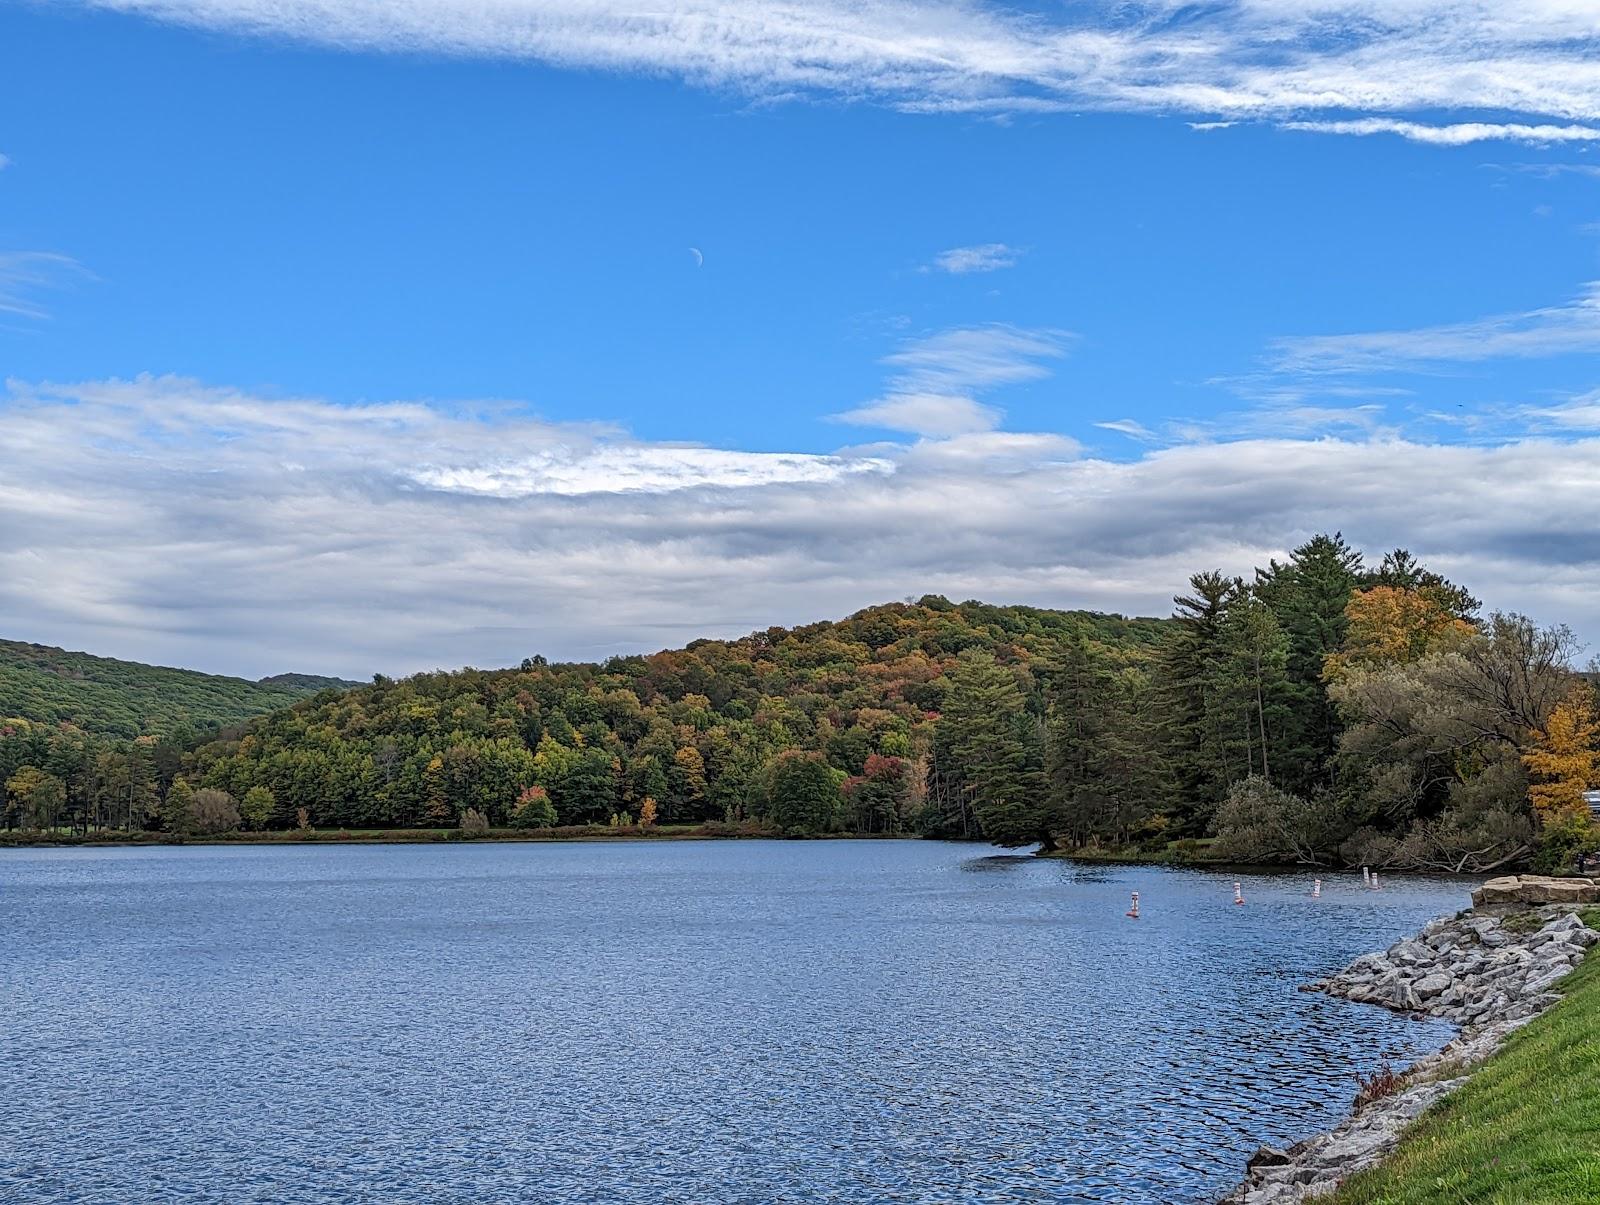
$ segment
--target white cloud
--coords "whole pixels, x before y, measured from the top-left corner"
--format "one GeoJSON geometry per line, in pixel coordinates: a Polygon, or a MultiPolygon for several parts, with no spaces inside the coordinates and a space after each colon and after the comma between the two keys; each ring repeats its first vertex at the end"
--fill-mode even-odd
{"type": "Polygon", "coordinates": [[[1281,128],[1294,131],[1363,136],[1378,134],[1393,134],[1413,141],[1442,146],[1459,146],[1477,142],[1495,140],[1543,144],[1600,141],[1600,130],[1590,126],[1510,123],[1489,123],[1475,122],[1435,125],[1385,118],[1339,121],[1294,121],[1280,123],[1281,128]]]}
{"type": "Polygon", "coordinates": [[[0,152],[0,170],[3,170],[10,166],[13,161],[6,155],[0,152]]]}
{"type": "Polygon", "coordinates": [[[846,613],[865,604],[921,593],[1162,614],[1190,571],[1212,566],[1242,573],[1316,531],[1335,527],[1374,552],[1402,543],[1494,604],[1572,622],[1590,638],[1600,637],[1600,532],[1592,521],[1600,484],[1600,439],[1520,440],[1489,447],[1446,446],[1387,437],[1247,439],[1160,449],[1127,463],[1082,457],[1072,441],[1048,434],[981,432],[874,449],[873,457],[731,454],[640,442],[608,428],[542,423],[509,408],[389,403],[346,408],[311,399],[268,399],[168,378],[45,387],[13,383],[0,398],[0,598],[6,634],[145,659],[253,674],[296,668],[361,675],[445,665],[514,663],[528,653],[596,657],[846,613]],[[501,479],[505,464],[543,466],[501,479]]]}
{"type": "Polygon", "coordinates": [[[77,0],[80,4],[210,29],[283,37],[355,50],[437,53],[538,61],[569,67],[671,74],[694,82],[776,97],[821,93],[878,100],[910,109],[959,112],[1101,109],[1185,114],[1217,120],[1359,114],[1387,119],[1463,109],[1548,120],[1518,124],[1563,126],[1600,120],[1600,10],[1581,0],[1226,0],[1198,7],[1181,0],[1099,0],[1026,12],[992,3],[921,0],[700,0],[648,8],[623,0],[77,0]]]}
{"type": "Polygon", "coordinates": [[[1503,358],[1530,358],[1600,352],[1600,282],[1591,282],[1576,298],[1565,304],[1447,324],[1405,330],[1281,338],[1273,343],[1272,364],[1279,371],[1301,373],[1347,373],[1421,368],[1440,364],[1474,362],[1503,358]]]}
{"type": "Polygon", "coordinates": [[[45,290],[62,287],[71,276],[88,275],[79,263],[68,256],[42,252],[0,252],[0,316],[7,315],[30,319],[42,319],[49,316],[49,312],[36,295],[45,290]]]}
{"type": "Polygon", "coordinates": [[[1046,361],[1061,357],[1072,338],[1069,333],[1050,329],[1024,329],[1001,325],[951,329],[910,341],[883,361],[895,369],[883,397],[832,417],[838,421],[935,437],[942,437],[986,431],[998,426],[1004,412],[976,400],[975,394],[1001,386],[1039,379],[1050,375],[1046,361]]]}
{"type": "Polygon", "coordinates": [[[906,392],[891,394],[878,400],[835,416],[838,420],[855,425],[940,437],[993,430],[999,424],[1004,412],[968,397],[948,394],[906,392]]]}
{"type": "Polygon", "coordinates": [[[1156,437],[1155,433],[1143,424],[1134,419],[1119,419],[1098,422],[1094,424],[1096,427],[1121,434],[1129,438],[1144,442],[1153,441],[1156,437]]]}
{"type": "Polygon", "coordinates": [[[958,275],[990,272],[1014,266],[1022,252],[1003,243],[989,243],[970,246],[952,248],[938,253],[930,267],[935,270],[958,275]]]}
{"type": "Polygon", "coordinates": [[[1556,404],[1542,407],[1528,407],[1521,410],[1518,417],[1525,422],[1530,422],[1546,430],[1559,430],[1571,432],[1600,433],[1600,388],[1581,395],[1566,399],[1556,404]]]}

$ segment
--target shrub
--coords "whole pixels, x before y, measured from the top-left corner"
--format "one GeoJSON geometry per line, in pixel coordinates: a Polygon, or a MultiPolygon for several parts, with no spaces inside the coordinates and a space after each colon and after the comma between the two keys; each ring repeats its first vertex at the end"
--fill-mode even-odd
{"type": "Polygon", "coordinates": [[[1216,841],[1212,851],[1220,857],[1246,862],[1297,862],[1318,864],[1337,827],[1334,802],[1326,796],[1310,801],[1282,791],[1265,778],[1254,775],[1235,784],[1216,814],[1216,841]]]}
{"type": "Polygon", "coordinates": [[[1404,1078],[1386,1059],[1370,1076],[1364,1076],[1358,1072],[1356,1076],[1358,1091],[1354,1104],[1358,1109],[1365,1105],[1394,1094],[1403,1086],[1404,1078]]]}
{"type": "Polygon", "coordinates": [[[462,814],[459,825],[462,836],[466,838],[475,838],[487,836],[490,830],[490,826],[487,817],[481,812],[474,808],[469,808],[462,814]]]}
{"type": "Polygon", "coordinates": [[[1572,811],[1564,812],[1546,821],[1539,834],[1539,845],[1533,861],[1534,870],[1543,874],[1558,874],[1568,872],[1575,866],[1578,856],[1595,850],[1597,833],[1586,809],[1581,812],[1572,811]]]}

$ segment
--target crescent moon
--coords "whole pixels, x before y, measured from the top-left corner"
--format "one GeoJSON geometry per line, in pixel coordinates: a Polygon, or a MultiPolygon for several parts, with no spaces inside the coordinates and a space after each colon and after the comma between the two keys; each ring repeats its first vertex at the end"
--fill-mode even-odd
{"type": "Polygon", "coordinates": [[[702,267],[704,262],[704,257],[702,252],[696,247],[687,248],[695,259],[696,267],[702,267]]]}

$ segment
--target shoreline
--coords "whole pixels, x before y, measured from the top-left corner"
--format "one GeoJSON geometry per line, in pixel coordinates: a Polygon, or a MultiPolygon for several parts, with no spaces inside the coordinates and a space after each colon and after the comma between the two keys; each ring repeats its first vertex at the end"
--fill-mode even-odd
{"type": "MultiPolygon", "coordinates": [[[[631,841],[818,840],[927,840],[964,842],[959,838],[932,838],[904,832],[832,832],[791,835],[775,828],[748,821],[644,826],[579,825],[536,829],[497,828],[470,836],[455,828],[336,829],[247,831],[212,834],[170,834],[162,831],[40,835],[19,830],[0,831],[0,849],[121,848],[200,846],[378,845],[599,843],[631,841]]],[[[1019,849],[1016,854],[1045,860],[1078,862],[1088,866],[1142,866],[1265,874],[1349,874],[1355,867],[1323,867],[1291,862],[1243,863],[1224,858],[1095,849],[1066,850],[1041,848],[1030,855],[1019,849]]],[[[1437,871],[1387,870],[1385,876],[1438,875],[1437,871]]],[[[980,838],[965,843],[986,846],[980,838]]]]}
{"type": "Polygon", "coordinates": [[[200,846],[366,845],[496,844],[756,840],[922,840],[912,835],[887,833],[829,833],[790,837],[779,830],[750,824],[717,824],[610,827],[606,826],[574,826],[546,829],[492,829],[487,833],[468,835],[457,829],[295,830],[218,834],[172,834],[153,832],[143,834],[22,836],[0,832],[0,849],[117,848],[200,846]]]}
{"type": "Polygon", "coordinates": [[[1400,940],[1383,952],[1362,955],[1340,971],[1300,988],[1407,1014],[1445,1019],[1458,1026],[1455,1036],[1436,1051],[1423,1055],[1398,1074],[1385,1075],[1386,1066],[1363,1084],[1347,1116],[1331,1129],[1298,1141],[1287,1149],[1263,1146],[1247,1160],[1244,1179],[1221,1199],[1223,1205],[1286,1205],[1335,1195],[1350,1177],[1379,1167],[1401,1146],[1406,1130],[1426,1112],[1459,1089],[1520,1030],[1564,999],[1556,988],[1581,965],[1590,948],[1600,943],[1600,909],[1593,906],[1600,890],[1584,881],[1512,876],[1490,881],[1473,894],[1473,907],[1430,922],[1417,934],[1400,940]]]}

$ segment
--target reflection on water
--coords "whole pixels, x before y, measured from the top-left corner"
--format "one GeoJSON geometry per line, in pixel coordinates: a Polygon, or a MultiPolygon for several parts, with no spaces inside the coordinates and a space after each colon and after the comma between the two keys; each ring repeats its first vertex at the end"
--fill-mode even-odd
{"type": "Polygon", "coordinates": [[[1286,1143],[1328,1124],[1347,1106],[1357,1070],[1443,1042],[1444,1027],[1296,991],[1297,985],[1466,904],[1465,880],[1392,880],[1380,894],[1333,876],[1313,901],[1308,875],[1246,876],[1246,907],[1232,906],[1233,873],[1068,865],[937,843],[870,841],[0,851],[0,1038],[7,1054],[0,1066],[0,1184],[19,1201],[1196,1201],[1225,1189],[1258,1143],[1286,1143]],[[1125,919],[1130,891],[1141,892],[1142,920],[1125,919]]]}

